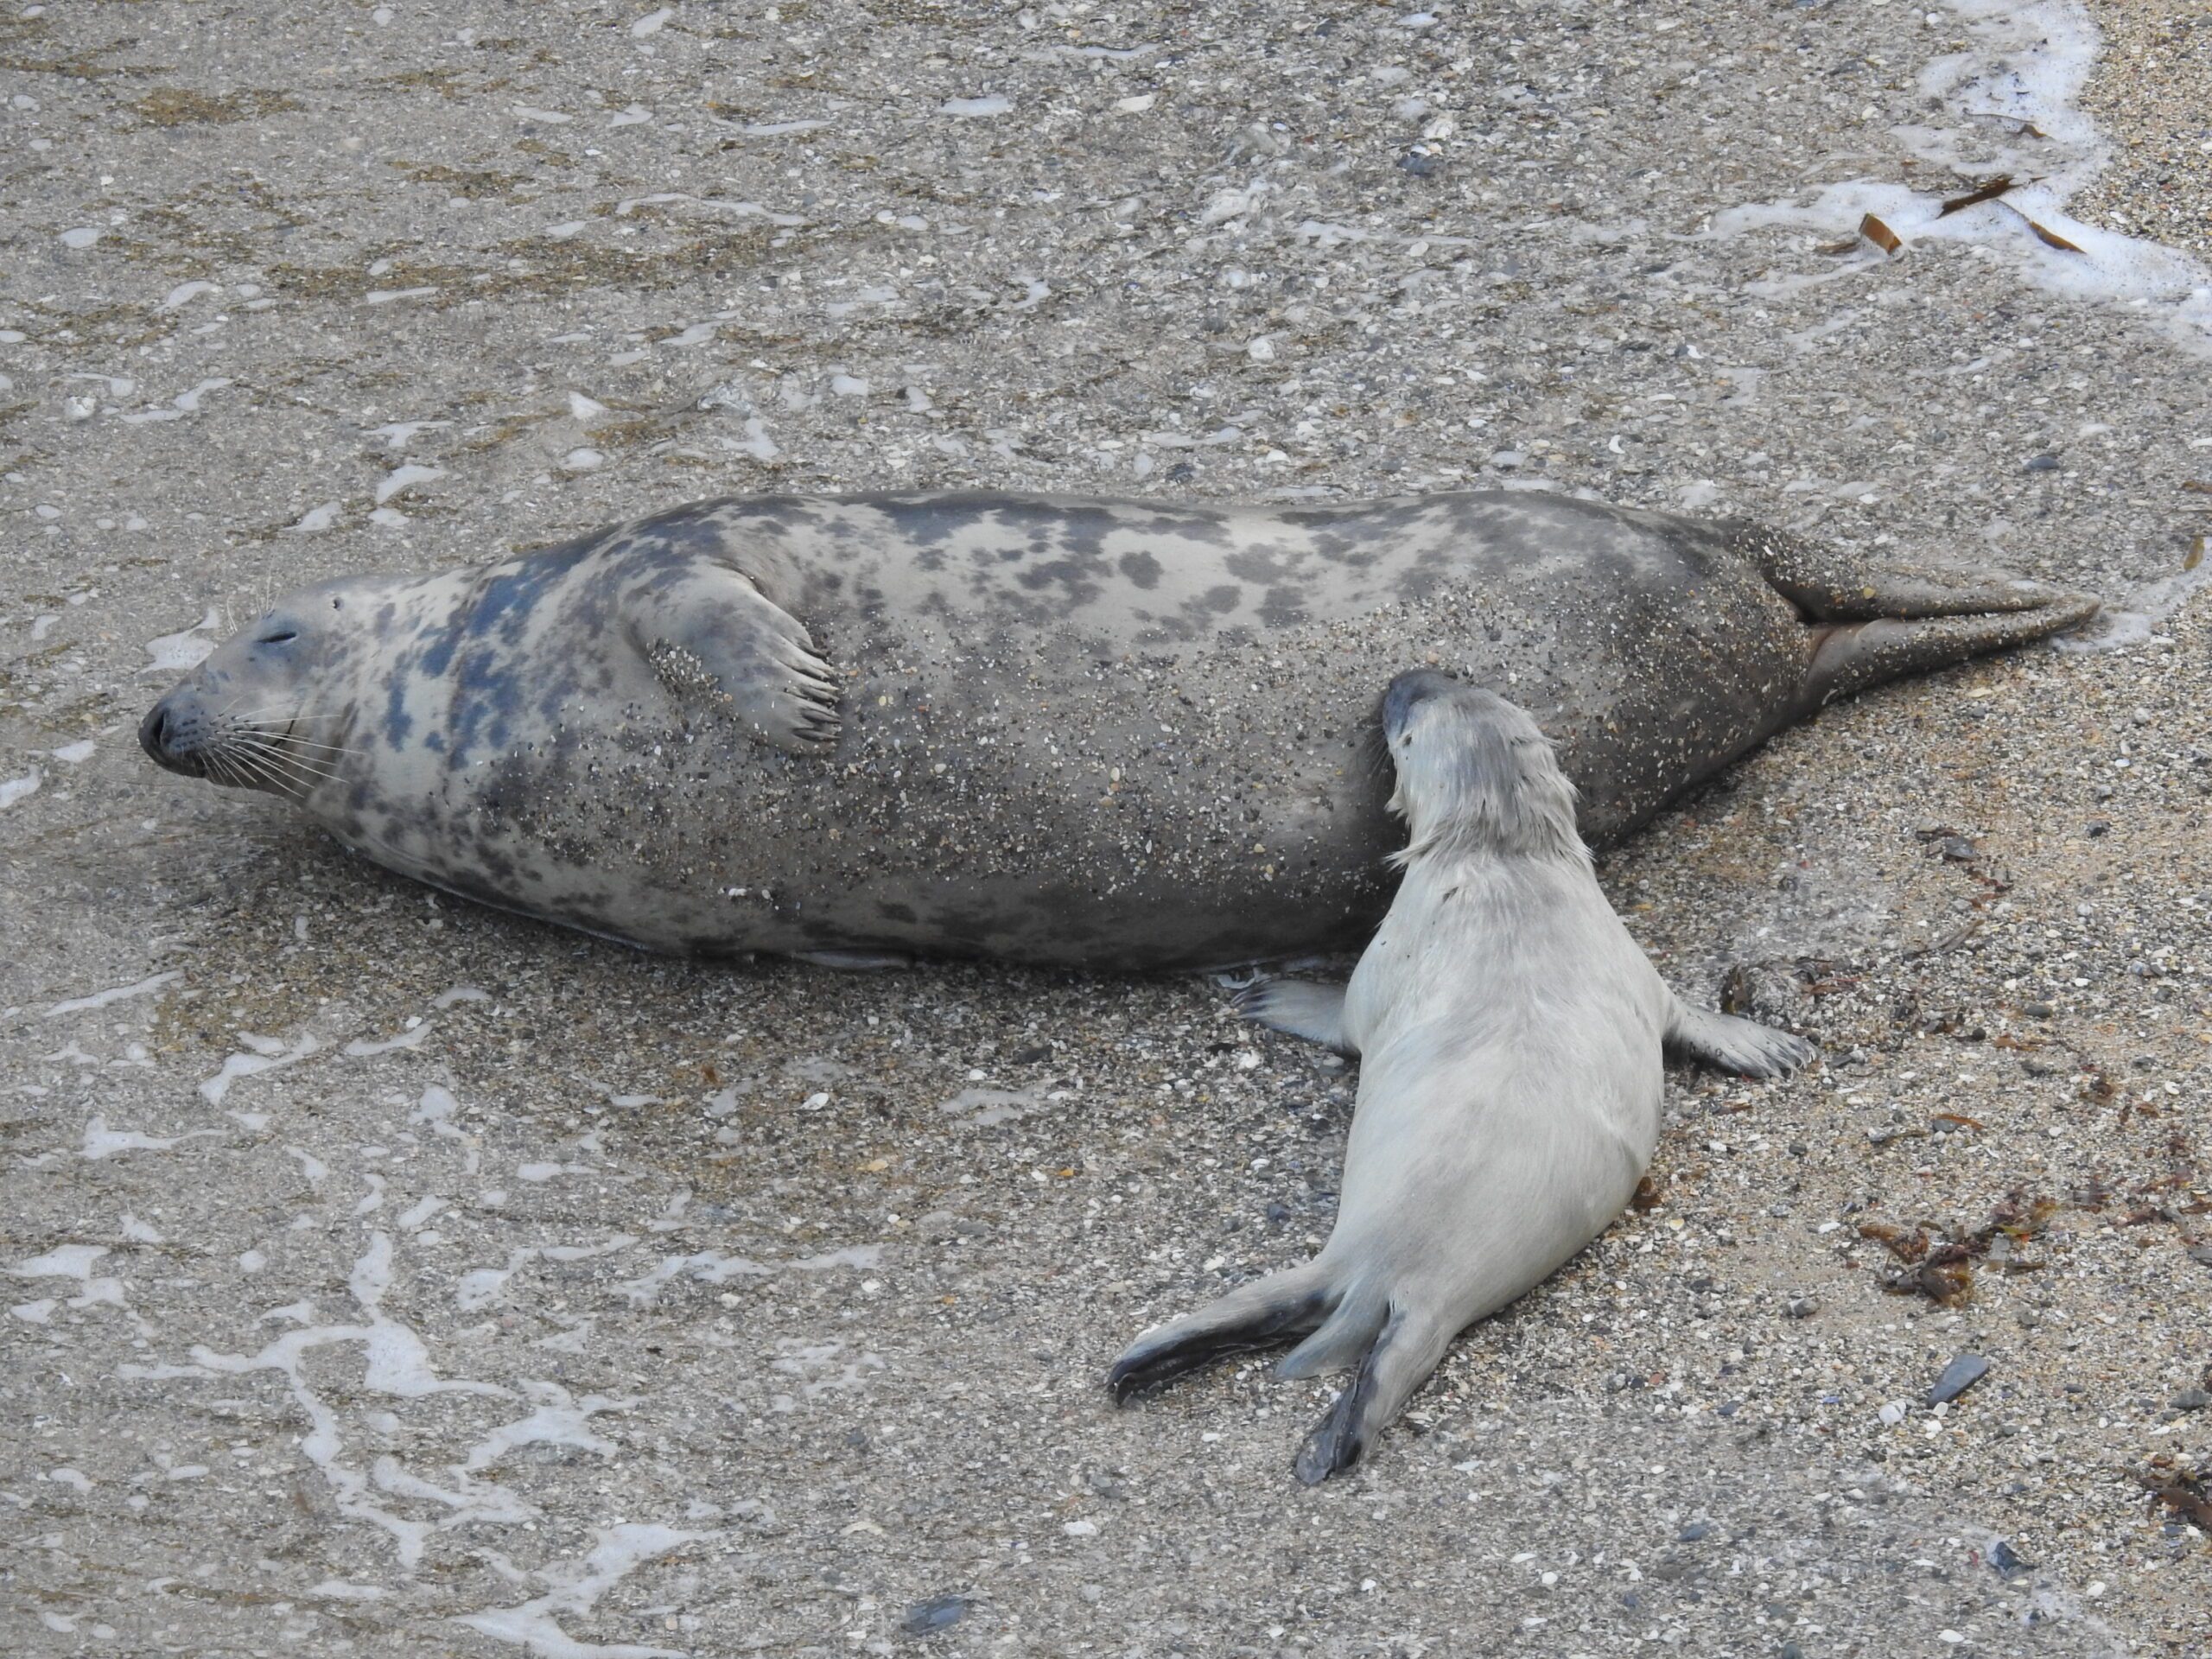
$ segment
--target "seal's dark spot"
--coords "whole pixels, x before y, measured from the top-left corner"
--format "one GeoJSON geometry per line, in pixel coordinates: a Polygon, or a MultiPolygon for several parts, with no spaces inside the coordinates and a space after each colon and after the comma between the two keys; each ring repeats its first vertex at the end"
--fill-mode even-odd
{"type": "Polygon", "coordinates": [[[522,626],[541,598],[585,556],[586,547],[573,543],[516,562],[485,582],[468,620],[467,632],[480,638],[499,627],[502,638],[512,641],[518,638],[522,626]]]}
{"type": "Polygon", "coordinates": [[[388,690],[384,733],[388,746],[396,752],[404,747],[414,723],[405,709],[405,678],[396,675],[388,690]]]}
{"type": "Polygon", "coordinates": [[[1310,620],[1300,589],[1279,586],[1269,589],[1259,611],[1261,620],[1271,627],[1287,627],[1300,625],[1310,620]]]}
{"type": "Polygon", "coordinates": [[[1157,587],[1161,575],[1161,564],[1151,553],[1141,550],[1123,554],[1117,564],[1122,575],[1140,590],[1149,591],[1157,587]]]}
{"type": "Polygon", "coordinates": [[[982,523],[1003,499],[972,493],[926,498],[884,498],[869,504],[890,520],[901,538],[925,549],[933,549],[982,523]]]}

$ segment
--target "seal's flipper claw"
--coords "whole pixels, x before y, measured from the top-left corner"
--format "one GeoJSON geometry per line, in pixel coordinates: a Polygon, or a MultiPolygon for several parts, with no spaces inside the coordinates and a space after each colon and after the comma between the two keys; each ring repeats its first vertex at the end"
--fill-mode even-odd
{"type": "Polygon", "coordinates": [[[1108,1386],[1117,1404],[1220,1358],[1278,1344],[1311,1332],[1328,1312],[1329,1301],[1316,1268],[1309,1264],[1239,1287],[1198,1313],[1147,1332],[1119,1357],[1109,1371],[1108,1386]]]}
{"type": "Polygon", "coordinates": [[[632,638],[677,702],[724,706],[755,740],[789,753],[811,755],[835,747],[840,734],[838,679],[833,665],[817,653],[804,626],[769,601],[741,574],[712,564],[686,580],[626,599],[624,613],[632,638]]]}
{"type": "Polygon", "coordinates": [[[1315,1485],[1357,1464],[1380,1433],[1433,1374],[1454,1332],[1440,1322],[1403,1310],[1394,1310],[1361,1361],[1352,1380],[1301,1445],[1293,1467],[1301,1484],[1315,1485]]]}
{"type": "Polygon", "coordinates": [[[1349,1055],[1357,1053],[1344,1033],[1345,985],[1287,978],[1262,979],[1238,989],[1232,1004],[1242,1017],[1349,1055]]]}
{"type": "Polygon", "coordinates": [[[1671,1048],[1708,1065],[1753,1078],[1771,1078],[1785,1075],[1813,1059],[1818,1050],[1803,1038],[1738,1016],[1691,1007],[1676,998],[1664,1041],[1671,1048]]]}

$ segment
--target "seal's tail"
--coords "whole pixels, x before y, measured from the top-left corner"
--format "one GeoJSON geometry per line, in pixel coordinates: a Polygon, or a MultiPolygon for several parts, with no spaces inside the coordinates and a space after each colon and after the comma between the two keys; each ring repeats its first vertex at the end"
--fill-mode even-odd
{"type": "Polygon", "coordinates": [[[1730,545],[1756,563],[1770,586],[1813,626],[1815,643],[1794,718],[1805,710],[1897,677],[1951,665],[1978,655],[2026,644],[2075,627],[2095,614],[2100,603],[2092,596],[2050,588],[2000,574],[1932,575],[1869,568],[1854,556],[1790,535],[1740,523],[1730,525],[1730,545]]]}

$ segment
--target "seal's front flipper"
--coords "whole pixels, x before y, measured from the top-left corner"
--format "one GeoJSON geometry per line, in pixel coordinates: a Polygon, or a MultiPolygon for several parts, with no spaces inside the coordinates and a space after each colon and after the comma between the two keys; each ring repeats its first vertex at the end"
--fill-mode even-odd
{"type": "Polygon", "coordinates": [[[1433,1372],[1455,1332],[1441,1322],[1409,1309],[1394,1308],[1362,1358],[1353,1379],[1301,1445],[1293,1467],[1304,1484],[1315,1485],[1357,1464],[1374,1440],[1433,1372]]]}
{"type": "Polygon", "coordinates": [[[810,965],[830,969],[851,972],[906,969],[913,966],[913,957],[902,952],[857,950],[799,951],[792,953],[792,959],[810,965]]]}
{"type": "Polygon", "coordinates": [[[804,626],[763,596],[743,575],[715,566],[686,581],[625,600],[625,618],[634,644],[653,666],[675,701],[723,707],[757,740],[791,754],[814,755],[835,747],[839,734],[838,686],[833,667],[817,653],[804,626]]]}
{"type": "Polygon", "coordinates": [[[1239,990],[1233,1003],[1242,1017],[1351,1056],[1358,1052],[1344,1032],[1346,986],[1287,978],[1261,980],[1239,990]]]}
{"type": "Polygon", "coordinates": [[[1108,1385],[1117,1403],[1220,1358],[1277,1344],[1311,1332],[1330,1311],[1319,1272],[1311,1263],[1244,1285],[1198,1313],[1147,1333],[1122,1354],[1109,1372],[1108,1385]]]}
{"type": "Polygon", "coordinates": [[[1811,1060],[1817,1052],[1812,1044],[1799,1037],[1738,1016],[1694,1008],[1675,998],[1669,1026],[1662,1036],[1666,1046],[1706,1064],[1753,1078],[1781,1077],[1811,1060]]]}

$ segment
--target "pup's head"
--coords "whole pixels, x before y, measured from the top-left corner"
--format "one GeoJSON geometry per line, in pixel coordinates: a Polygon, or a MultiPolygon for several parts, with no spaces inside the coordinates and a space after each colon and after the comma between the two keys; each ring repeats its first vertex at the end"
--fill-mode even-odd
{"type": "Polygon", "coordinates": [[[1588,858],[1575,826],[1575,788],[1559,766],[1552,745],[1525,712],[1497,694],[1425,668],[1402,673],[1391,681],[1382,700],[1380,725],[1396,779],[1389,807],[1408,819],[1411,837],[1400,861],[1443,849],[1588,858]]]}

